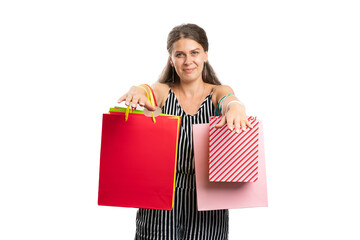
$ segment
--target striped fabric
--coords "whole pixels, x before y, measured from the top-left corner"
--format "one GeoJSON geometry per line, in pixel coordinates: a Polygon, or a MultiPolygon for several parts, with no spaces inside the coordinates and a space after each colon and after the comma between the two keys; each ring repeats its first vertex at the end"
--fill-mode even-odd
{"type": "Polygon", "coordinates": [[[145,209],[139,209],[137,214],[136,223],[136,234],[135,239],[140,240],[222,240],[228,240],[228,210],[201,211],[197,211],[197,205],[195,179],[194,158],[192,132],[192,124],[209,123],[210,117],[214,115],[214,107],[211,99],[212,91],[206,98],[195,115],[187,115],[180,106],[173,91],[170,88],[168,98],[163,107],[162,112],[168,114],[182,116],[179,138],[179,145],[175,192],[174,206],[173,211],[145,209]]]}

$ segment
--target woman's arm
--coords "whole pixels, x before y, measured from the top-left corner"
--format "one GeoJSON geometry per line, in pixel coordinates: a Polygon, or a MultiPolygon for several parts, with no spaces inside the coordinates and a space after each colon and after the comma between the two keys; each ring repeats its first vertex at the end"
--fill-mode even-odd
{"type": "Polygon", "coordinates": [[[222,115],[224,116],[221,120],[215,127],[220,128],[227,123],[228,128],[232,131],[235,126],[235,131],[239,133],[240,130],[245,131],[247,126],[250,128],[252,128],[251,124],[248,121],[246,114],[244,105],[237,102],[233,102],[228,106],[231,101],[240,101],[234,94],[233,90],[229,86],[223,85],[219,85],[214,88],[213,97],[213,102],[217,105],[220,100],[225,96],[229,94],[233,94],[223,99],[222,103],[222,115]]]}
{"type": "Polygon", "coordinates": [[[156,82],[150,87],[152,87],[157,100],[158,105],[161,109],[167,99],[169,91],[169,86],[167,84],[156,82]]]}

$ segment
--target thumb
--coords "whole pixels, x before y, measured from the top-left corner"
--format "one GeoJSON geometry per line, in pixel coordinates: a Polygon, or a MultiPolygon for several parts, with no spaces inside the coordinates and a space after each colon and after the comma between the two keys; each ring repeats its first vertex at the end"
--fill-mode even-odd
{"type": "Polygon", "coordinates": [[[149,101],[146,101],[144,105],[144,107],[150,111],[155,111],[156,109],[156,107],[152,106],[149,101]]]}
{"type": "Polygon", "coordinates": [[[226,120],[225,116],[223,117],[222,118],[219,123],[215,125],[215,128],[220,128],[224,126],[226,122],[226,120]]]}

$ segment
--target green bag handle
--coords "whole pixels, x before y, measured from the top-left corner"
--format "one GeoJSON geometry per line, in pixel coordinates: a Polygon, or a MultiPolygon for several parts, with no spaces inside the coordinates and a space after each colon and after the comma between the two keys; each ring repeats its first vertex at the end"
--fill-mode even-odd
{"type": "Polygon", "coordinates": [[[234,94],[229,94],[224,96],[219,100],[219,101],[216,107],[215,112],[215,116],[220,116],[220,115],[222,111],[223,104],[221,104],[224,99],[229,96],[233,95],[234,94]]]}

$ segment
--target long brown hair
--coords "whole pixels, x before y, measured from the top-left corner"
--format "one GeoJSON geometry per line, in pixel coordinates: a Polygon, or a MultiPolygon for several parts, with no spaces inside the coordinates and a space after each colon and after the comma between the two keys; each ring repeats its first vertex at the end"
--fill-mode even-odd
{"type": "MultiPolygon", "coordinates": [[[[205,52],[208,51],[208,45],[209,47],[207,36],[205,30],[195,24],[183,24],[173,28],[171,32],[169,33],[167,41],[167,49],[170,55],[173,49],[173,44],[177,41],[182,38],[188,38],[193,40],[199,43],[203,48],[205,52]]],[[[176,84],[180,82],[180,79],[174,68],[171,65],[169,60],[166,65],[162,72],[158,81],[161,83],[165,83],[176,84]]],[[[204,63],[204,67],[202,73],[202,78],[205,83],[209,83],[217,85],[221,85],[221,84],[216,75],[212,67],[208,61],[204,63]]]]}

